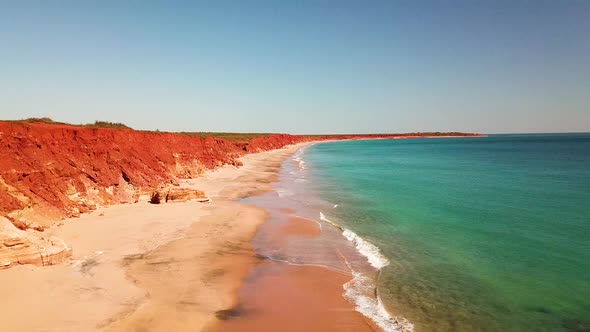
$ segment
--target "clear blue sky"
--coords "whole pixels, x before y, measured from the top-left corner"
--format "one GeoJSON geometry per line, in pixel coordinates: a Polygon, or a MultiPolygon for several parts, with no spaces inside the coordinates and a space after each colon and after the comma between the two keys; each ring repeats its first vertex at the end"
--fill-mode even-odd
{"type": "Polygon", "coordinates": [[[590,131],[590,1],[547,0],[531,1],[252,1],[148,1],[0,1],[0,119],[48,116],[61,121],[84,123],[100,120],[123,122],[135,128],[177,131],[224,131],[314,133],[352,133],[420,131],[535,132],[590,131]]]}

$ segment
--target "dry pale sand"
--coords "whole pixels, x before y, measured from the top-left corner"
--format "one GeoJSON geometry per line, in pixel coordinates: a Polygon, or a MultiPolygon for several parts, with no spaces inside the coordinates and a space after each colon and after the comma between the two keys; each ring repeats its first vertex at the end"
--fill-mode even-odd
{"type": "Polygon", "coordinates": [[[216,328],[217,312],[231,308],[236,304],[237,289],[257,259],[249,242],[259,224],[265,221],[266,213],[257,208],[236,203],[236,199],[268,190],[283,160],[300,146],[291,146],[280,150],[248,155],[243,158],[244,166],[239,168],[229,166],[210,172],[198,179],[184,181],[181,185],[204,190],[212,199],[211,203],[188,202],[151,205],[145,202],[135,204],[105,207],[76,219],[66,220],[64,225],[47,231],[65,240],[73,249],[73,261],[68,264],[47,267],[19,266],[0,272],[0,311],[2,315],[1,330],[9,331],[196,331],[216,328]]]}

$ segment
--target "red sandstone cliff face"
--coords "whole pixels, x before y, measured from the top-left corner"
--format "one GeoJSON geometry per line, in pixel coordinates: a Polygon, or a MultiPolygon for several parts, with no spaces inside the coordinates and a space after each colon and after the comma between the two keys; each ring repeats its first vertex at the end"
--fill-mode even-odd
{"type": "Polygon", "coordinates": [[[305,140],[305,137],[278,134],[237,142],[211,137],[204,138],[172,133],[143,132],[127,129],[86,128],[74,126],[37,123],[27,124],[0,122],[0,215],[8,218],[19,228],[36,228],[40,230],[60,218],[74,216],[93,209],[98,205],[137,201],[137,196],[161,185],[177,183],[178,179],[195,177],[210,169],[223,165],[240,165],[238,158],[247,153],[274,149],[305,140]]]}

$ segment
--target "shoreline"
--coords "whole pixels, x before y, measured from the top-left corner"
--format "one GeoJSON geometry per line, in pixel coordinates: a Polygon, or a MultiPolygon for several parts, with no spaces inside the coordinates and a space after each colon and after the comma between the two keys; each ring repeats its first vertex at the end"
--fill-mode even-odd
{"type": "MultiPolygon", "coordinates": [[[[266,255],[257,248],[255,253],[260,257],[265,257],[251,269],[237,293],[237,303],[231,310],[231,314],[224,318],[219,327],[219,331],[226,332],[270,332],[279,329],[286,331],[359,331],[373,332],[382,331],[379,327],[357,310],[352,302],[344,296],[344,286],[352,280],[352,275],[344,271],[335,270],[323,265],[291,262],[266,255]]],[[[271,247],[283,248],[288,246],[292,240],[314,241],[321,235],[322,227],[317,221],[297,216],[295,210],[280,209],[280,216],[275,209],[269,210],[264,206],[269,215],[269,220],[259,227],[257,237],[263,232],[264,240],[251,241],[258,247],[262,241],[271,247]],[[276,223],[272,220],[278,218],[284,219],[284,222],[276,223]]],[[[262,196],[273,196],[278,194],[275,190],[262,196]]],[[[245,203],[257,207],[250,202],[245,203]]],[[[256,200],[256,196],[249,199],[256,200]]]]}
{"type": "MultiPolygon", "coordinates": [[[[304,155],[305,147],[284,163],[279,182],[275,184],[274,192],[246,199],[247,204],[264,207],[269,213],[271,217],[259,230],[255,240],[258,254],[264,256],[276,265],[287,265],[291,267],[303,267],[307,269],[322,269],[346,276],[332,296],[345,299],[354,312],[363,318],[363,325],[344,330],[364,330],[368,328],[372,331],[413,331],[413,325],[403,317],[395,316],[387,311],[382,304],[378,293],[377,284],[381,268],[389,264],[389,260],[380,253],[380,249],[348,229],[326,218],[322,211],[329,213],[330,209],[336,209],[338,204],[329,203],[311,193],[310,188],[301,184],[309,181],[304,155]],[[299,245],[290,246],[286,238],[297,242],[301,235],[288,234],[285,230],[294,226],[292,216],[300,222],[311,222],[321,230],[322,237],[317,235],[299,245]],[[317,205],[319,199],[323,203],[321,207],[317,205]],[[278,245],[271,244],[278,241],[278,245]]],[[[262,306],[259,300],[248,293],[253,293],[252,289],[268,289],[270,285],[263,280],[273,277],[271,272],[264,273],[255,271],[251,274],[258,275],[262,281],[253,280],[254,286],[246,284],[242,295],[245,299],[243,305],[249,305],[259,312],[269,311],[280,315],[276,308],[262,306]]],[[[253,324],[256,318],[244,317],[242,326],[238,323],[228,324],[231,328],[222,331],[235,331],[248,330],[249,324],[253,324]]],[[[282,296],[288,302],[297,301],[289,294],[285,292],[282,296]]],[[[306,326],[303,330],[314,330],[315,326],[306,326]]],[[[315,298],[309,298],[307,302],[319,301],[315,298]]],[[[294,319],[289,325],[299,324],[294,319]]],[[[324,326],[320,331],[331,329],[324,326]]]]}
{"type": "Polygon", "coordinates": [[[308,209],[308,204],[314,204],[316,198],[307,194],[297,196],[298,190],[310,188],[297,188],[297,184],[306,182],[306,165],[303,156],[304,148],[284,162],[279,178],[272,192],[245,199],[244,203],[263,208],[269,212],[269,220],[261,225],[253,241],[257,254],[266,258],[252,270],[240,292],[240,298],[233,315],[222,324],[221,332],[242,331],[273,331],[272,321],[288,331],[304,330],[309,331],[344,330],[365,331],[410,331],[413,327],[406,321],[392,316],[381,306],[376,290],[376,285],[366,281],[378,277],[380,268],[389,262],[383,256],[379,262],[362,250],[370,244],[349,230],[328,220],[317,208],[308,209]],[[301,287],[296,295],[288,291],[289,286],[306,282],[306,279],[332,281],[316,286],[319,290],[312,294],[306,294],[307,289],[315,286],[301,287]],[[314,318],[315,325],[307,325],[299,320],[301,316],[314,318]],[[313,311],[307,310],[311,302],[315,307],[313,311]],[[329,314],[335,311],[340,315],[336,318],[329,314]],[[333,325],[335,321],[341,321],[341,326],[333,325]],[[280,308],[285,302],[289,308],[280,308]],[[314,316],[318,312],[324,312],[318,317],[314,316]],[[343,301],[338,304],[334,299],[343,301]]]}
{"type": "MultiPolygon", "coordinates": [[[[208,172],[203,177],[180,181],[181,187],[202,190],[214,201],[210,205],[193,201],[155,205],[144,202],[103,207],[77,218],[63,220],[63,225],[47,229],[46,234],[62,238],[73,247],[73,260],[66,264],[42,267],[27,265],[16,266],[0,273],[0,291],[4,296],[1,308],[8,318],[4,322],[5,327],[13,330],[72,329],[117,331],[139,329],[150,326],[150,330],[187,329],[217,330],[224,317],[238,302],[238,294],[248,273],[261,262],[250,242],[267,218],[266,211],[237,201],[243,198],[272,191],[271,183],[277,181],[283,162],[305,146],[332,140],[293,144],[279,149],[243,156],[244,167],[224,166],[208,172]],[[182,291],[171,295],[170,286],[185,283],[189,277],[194,284],[181,286],[182,291]],[[20,319],[23,309],[40,314],[25,321],[20,319]],[[177,300],[186,297],[215,298],[210,301],[177,300]],[[191,275],[181,273],[175,276],[165,271],[189,271],[191,275]],[[188,248],[193,256],[179,258],[188,248]],[[202,288],[212,290],[208,295],[201,292],[202,288]],[[210,269],[213,265],[215,273],[206,274],[210,269]],[[211,283],[217,283],[217,287],[210,287],[211,283]],[[15,308],[14,303],[22,305],[15,308]]],[[[354,310],[355,302],[347,299],[348,306],[354,310]]],[[[341,286],[354,282],[351,275],[341,286]]],[[[342,288],[338,297],[345,299],[342,288]]]]}

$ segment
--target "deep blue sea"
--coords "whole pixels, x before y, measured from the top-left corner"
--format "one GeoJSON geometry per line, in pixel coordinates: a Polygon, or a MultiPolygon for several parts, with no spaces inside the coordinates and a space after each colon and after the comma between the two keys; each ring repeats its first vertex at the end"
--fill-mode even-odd
{"type": "Polygon", "coordinates": [[[416,331],[590,331],[590,134],[548,134],[544,135],[493,135],[481,138],[455,138],[346,141],[317,144],[306,149],[303,158],[314,194],[338,206],[327,213],[329,218],[378,247],[390,264],[381,269],[377,283],[379,297],[390,313],[404,317],[413,323],[416,331]]]}

